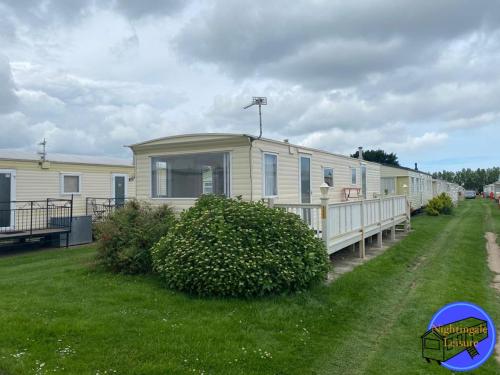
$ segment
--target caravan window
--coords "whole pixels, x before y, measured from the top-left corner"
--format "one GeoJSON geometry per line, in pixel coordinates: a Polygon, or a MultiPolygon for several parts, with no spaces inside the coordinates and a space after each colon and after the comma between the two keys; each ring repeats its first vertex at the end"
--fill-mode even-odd
{"type": "Polygon", "coordinates": [[[333,173],[334,174],[333,168],[329,167],[324,167],[323,170],[323,175],[324,181],[328,186],[333,187],[334,185],[333,173]]]}
{"type": "Polygon", "coordinates": [[[61,176],[60,186],[61,194],[80,194],[81,190],[81,175],[76,173],[62,173],[61,176]]]}
{"type": "Polygon", "coordinates": [[[230,195],[230,162],[229,153],[225,152],[219,153],[207,153],[180,155],[164,156],[151,157],[151,194],[153,198],[196,198],[203,194],[230,195]]]}
{"type": "Polygon", "coordinates": [[[277,155],[270,153],[263,153],[263,197],[275,197],[278,195],[277,178],[277,155]]]}
{"type": "Polygon", "coordinates": [[[351,168],[351,184],[355,185],[357,182],[357,177],[356,168],[352,167],[351,168]]]}

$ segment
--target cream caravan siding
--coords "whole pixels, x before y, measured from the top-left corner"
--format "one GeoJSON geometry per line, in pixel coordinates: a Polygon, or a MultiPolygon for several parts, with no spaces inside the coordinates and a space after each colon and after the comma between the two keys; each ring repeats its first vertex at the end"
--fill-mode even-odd
{"type": "Polygon", "coordinates": [[[249,153],[249,142],[247,137],[235,137],[220,139],[208,139],[201,137],[189,137],[189,140],[176,144],[169,141],[163,143],[156,141],[152,144],[147,144],[134,146],[134,151],[136,167],[136,175],[137,199],[142,200],[146,200],[155,204],[168,204],[178,210],[182,210],[188,208],[194,204],[196,200],[195,198],[151,198],[151,158],[155,156],[189,154],[211,152],[230,152],[230,186],[231,196],[235,197],[241,195],[243,199],[250,200],[249,153]]]}
{"type": "MultiPolygon", "coordinates": [[[[81,193],[74,196],[74,215],[81,215],[85,214],[85,197],[112,198],[112,176],[114,173],[119,174],[126,174],[130,177],[133,177],[134,171],[133,167],[78,164],[54,162],[50,162],[50,169],[43,169],[39,166],[38,161],[0,160],[0,169],[11,169],[16,171],[15,192],[15,200],[19,201],[28,200],[44,200],[48,198],[70,198],[71,195],[61,194],[60,177],[62,173],[76,173],[81,175],[81,193]]],[[[135,183],[128,181],[128,197],[135,197],[135,183]]]]}
{"type": "Polygon", "coordinates": [[[425,173],[409,169],[393,167],[382,165],[381,168],[381,175],[383,179],[396,178],[396,194],[407,194],[412,209],[418,209],[426,205],[429,200],[433,198],[433,188],[432,177],[425,173]]]}
{"type": "MultiPolygon", "coordinates": [[[[320,203],[320,192],[319,187],[323,182],[323,167],[331,167],[334,171],[334,187],[330,189],[330,200],[337,201],[344,200],[342,188],[353,187],[361,188],[361,179],[360,160],[301,147],[280,142],[274,142],[266,140],[255,140],[252,147],[253,179],[253,199],[261,199],[263,195],[263,154],[267,152],[278,154],[278,196],[274,202],[279,203],[300,203],[299,157],[302,155],[311,158],[311,179],[312,203],[316,204],[320,203]],[[356,169],[356,184],[351,184],[351,167],[356,169]]],[[[367,198],[371,198],[380,193],[380,165],[363,161],[367,168],[367,198]]]]}

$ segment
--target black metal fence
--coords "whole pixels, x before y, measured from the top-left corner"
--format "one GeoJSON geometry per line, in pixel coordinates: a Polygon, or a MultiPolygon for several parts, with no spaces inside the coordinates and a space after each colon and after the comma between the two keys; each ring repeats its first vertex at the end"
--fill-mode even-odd
{"type": "Polygon", "coordinates": [[[127,201],[129,201],[134,198],[106,198],[86,197],[86,215],[91,215],[93,222],[99,221],[104,219],[117,209],[123,207],[127,201]]]}
{"type": "Polygon", "coordinates": [[[60,232],[71,231],[71,220],[73,213],[73,199],[56,199],[48,198],[44,200],[24,201],[0,201],[0,238],[8,236],[29,236],[51,231],[60,232]]]}

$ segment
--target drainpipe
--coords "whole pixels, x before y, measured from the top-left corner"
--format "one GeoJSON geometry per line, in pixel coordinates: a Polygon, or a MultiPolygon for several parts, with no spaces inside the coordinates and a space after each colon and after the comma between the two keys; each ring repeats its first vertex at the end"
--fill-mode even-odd
{"type": "Polygon", "coordinates": [[[253,170],[252,155],[253,139],[250,137],[248,137],[249,145],[249,162],[250,182],[250,201],[253,201],[253,170]]]}

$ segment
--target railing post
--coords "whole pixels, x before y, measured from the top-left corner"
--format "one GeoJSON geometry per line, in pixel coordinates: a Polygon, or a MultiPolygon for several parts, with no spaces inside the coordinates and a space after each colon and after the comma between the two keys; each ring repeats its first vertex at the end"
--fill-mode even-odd
{"type": "Polygon", "coordinates": [[[397,197],[391,197],[391,204],[392,208],[391,217],[392,222],[391,231],[391,240],[394,241],[395,241],[396,237],[396,230],[395,217],[396,201],[397,197]]]}
{"type": "Polygon", "coordinates": [[[267,201],[268,207],[270,208],[274,208],[274,198],[268,198],[267,201]]]}
{"type": "MultiPolygon", "coordinates": [[[[71,198],[70,212],[69,225],[69,232],[71,232],[72,228],[73,211],[74,197],[72,193],[71,198]]],[[[68,243],[69,241],[67,237],[67,246],[65,247],[68,247],[68,243]]]]}
{"type": "Polygon", "coordinates": [[[405,195],[405,203],[404,201],[405,206],[405,210],[407,219],[406,223],[404,227],[405,228],[405,232],[409,232],[411,228],[411,208],[408,201],[407,202],[407,198],[405,195]]]}
{"type": "Polygon", "coordinates": [[[377,246],[378,248],[382,248],[382,205],[382,198],[380,195],[378,204],[379,220],[379,230],[377,234],[377,246]]]}
{"type": "Polygon", "coordinates": [[[320,198],[321,202],[321,223],[322,239],[325,244],[328,250],[328,204],[329,200],[328,196],[323,196],[320,198]]]}
{"type": "Polygon", "coordinates": [[[361,215],[360,219],[361,225],[361,239],[359,242],[359,257],[361,258],[365,258],[365,244],[364,231],[365,233],[364,226],[364,200],[362,197],[360,207],[361,215]]]}
{"type": "Polygon", "coordinates": [[[46,201],[46,229],[50,228],[49,227],[49,198],[47,198],[46,201]]]}
{"type": "Polygon", "coordinates": [[[35,202],[31,201],[30,202],[30,236],[32,235],[33,225],[33,203],[35,202]]]}

